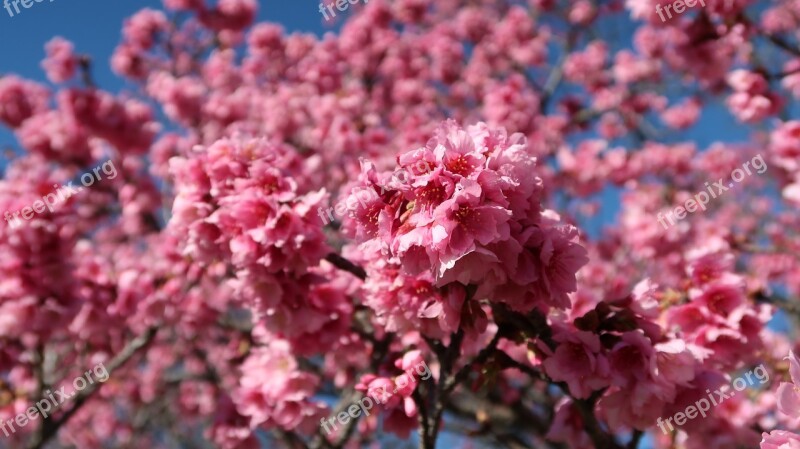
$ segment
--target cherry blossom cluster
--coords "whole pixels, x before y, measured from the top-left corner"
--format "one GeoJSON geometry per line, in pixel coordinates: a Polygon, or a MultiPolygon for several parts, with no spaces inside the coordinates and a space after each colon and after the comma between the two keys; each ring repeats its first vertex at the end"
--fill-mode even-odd
{"type": "Polygon", "coordinates": [[[685,410],[677,413],[663,421],[660,416],[657,420],[658,426],[665,435],[667,432],[667,427],[673,432],[675,428],[671,422],[674,418],[676,426],[682,426],[689,420],[697,418],[698,414],[704,419],[712,406],[719,406],[726,400],[734,396],[736,392],[742,391],[749,386],[753,386],[755,383],[752,378],[753,374],[760,383],[764,383],[769,380],[769,375],[762,363],[754,369],[746,372],[732,381],[733,390],[726,386],[713,392],[706,390],[709,399],[701,398],[692,405],[687,406],[685,410]]]}
{"type": "MultiPolygon", "coordinates": [[[[781,382],[777,390],[777,408],[783,414],[793,420],[796,419],[797,415],[800,410],[800,393],[798,393],[798,384],[800,384],[800,361],[794,353],[790,351],[788,356],[789,366],[789,371],[791,382],[781,382]]],[[[764,432],[761,444],[761,449],[781,449],[790,448],[800,445],[800,435],[783,430],[773,430],[771,433],[764,432]]]]}
{"type": "Polygon", "coordinates": [[[336,417],[322,418],[320,422],[327,435],[338,429],[333,419],[342,424],[347,424],[350,419],[358,418],[362,413],[366,416],[370,416],[370,411],[374,405],[385,405],[392,409],[400,408],[401,402],[406,415],[412,417],[416,416],[416,405],[411,396],[419,381],[428,380],[432,374],[430,369],[420,355],[420,351],[411,351],[395,362],[396,368],[403,369],[403,373],[392,379],[378,377],[371,374],[364,376],[356,386],[357,390],[365,392],[365,396],[358,401],[358,405],[354,404],[347,408],[347,412],[340,412],[336,417]],[[403,399],[397,398],[398,393],[403,399]]]}
{"type": "Polygon", "coordinates": [[[302,192],[298,184],[302,176],[303,163],[290,147],[260,138],[245,138],[220,139],[208,148],[195,148],[194,157],[172,159],[170,163],[178,191],[174,203],[170,230],[183,238],[183,253],[200,263],[210,263],[216,260],[229,260],[234,271],[236,292],[253,310],[258,318],[270,324],[269,329],[294,342],[296,350],[309,351],[311,341],[329,341],[348,327],[346,319],[352,312],[352,304],[319,263],[330,250],[314,213],[326,198],[325,191],[302,192]]]}
{"type": "MultiPolygon", "coordinates": [[[[339,201],[336,205],[325,210],[321,206],[318,210],[318,214],[324,225],[334,221],[333,211],[340,217],[344,215],[348,211],[353,211],[359,207],[363,208],[367,208],[367,202],[384,194],[384,187],[381,188],[381,192],[377,192],[371,187],[362,187],[356,189],[346,197],[339,201]],[[347,201],[357,199],[356,201],[347,202],[347,201]]],[[[393,183],[407,183],[410,179],[410,175],[406,169],[399,169],[392,173],[392,179],[393,183]]],[[[414,168],[418,175],[430,172],[432,168],[425,160],[419,160],[414,168]]]]}
{"type": "MultiPolygon", "coordinates": [[[[691,198],[686,200],[683,206],[678,206],[672,211],[667,212],[663,217],[660,211],[657,217],[660,224],[666,229],[668,228],[667,221],[673,226],[677,220],[685,218],[687,213],[693,213],[699,208],[704,211],[707,209],[707,205],[711,199],[716,199],[718,195],[721,195],[734,187],[733,181],[726,186],[721,178],[712,184],[707,181],[704,185],[708,191],[700,191],[691,198]]],[[[731,174],[731,180],[738,183],[745,179],[745,175],[753,175],[749,165],[753,162],[753,167],[759,175],[767,171],[768,167],[761,154],[758,154],[751,160],[744,163],[741,168],[736,168],[731,174]]]]}
{"type": "Polygon", "coordinates": [[[16,227],[21,225],[20,219],[20,212],[25,220],[29,220],[33,217],[33,213],[41,213],[45,212],[45,207],[52,214],[55,210],[55,206],[60,202],[64,202],[72,196],[78,193],[86,187],[90,187],[94,182],[102,179],[100,172],[101,168],[107,179],[114,179],[117,175],[117,171],[112,161],[107,161],[93,170],[94,178],[91,171],[81,175],[80,180],[84,187],[74,187],[72,180],[64,186],[53,185],[56,191],[42,196],[40,200],[35,201],[32,205],[24,208],[20,211],[16,211],[12,212],[6,211],[4,217],[9,226],[16,227]]]}
{"type": "MultiPolygon", "coordinates": [[[[362,245],[365,251],[378,251],[396,260],[404,274],[413,275],[428,274],[435,285],[441,287],[456,283],[447,293],[454,297],[435,307],[440,310],[451,307],[450,314],[458,314],[465,299],[465,286],[478,286],[473,298],[505,302],[520,311],[529,311],[538,306],[566,307],[569,301],[566,295],[576,290],[575,272],[588,261],[586,253],[577,241],[578,236],[575,227],[560,224],[558,214],[541,208],[542,180],[533,175],[537,160],[528,148],[522,135],[507,135],[504,130],[495,130],[482,123],[464,129],[452,122],[446,122],[426,146],[398,155],[398,164],[413,176],[403,184],[376,170],[369,162],[363,168],[362,177],[365,183],[381,193],[370,198],[366,206],[355,211],[349,227],[356,239],[367,239],[362,245]],[[411,168],[421,161],[435,168],[418,174],[411,168]]],[[[432,317],[433,310],[428,309],[426,317],[432,317]]]]}

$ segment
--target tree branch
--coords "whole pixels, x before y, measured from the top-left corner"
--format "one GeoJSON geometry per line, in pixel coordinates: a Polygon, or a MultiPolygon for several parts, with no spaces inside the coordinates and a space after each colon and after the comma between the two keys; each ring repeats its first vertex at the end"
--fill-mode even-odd
{"type": "Polygon", "coordinates": [[[324,259],[329,262],[339,269],[350,273],[362,280],[366,280],[366,272],[363,268],[347,259],[336,253],[329,253],[324,259]]]}
{"type": "MultiPolygon", "coordinates": [[[[41,426],[41,430],[37,433],[27,446],[28,449],[41,449],[48,443],[51,438],[55,436],[61,427],[66,424],[69,420],[91,397],[96,392],[100,389],[103,383],[93,383],[79,393],[74,401],[74,406],[63,414],[60,418],[48,420],[44,419],[41,426]]],[[[141,335],[128,343],[128,345],[109,362],[106,368],[110,377],[114,372],[128,361],[141,349],[151,343],[158,330],[157,325],[149,328],[141,335]]]]}
{"type": "Polygon", "coordinates": [[[449,378],[444,387],[444,392],[448,394],[459,384],[465,380],[473,369],[473,365],[483,365],[495,351],[499,342],[501,335],[499,329],[488,345],[471,361],[464,366],[453,376],[449,378]]]}

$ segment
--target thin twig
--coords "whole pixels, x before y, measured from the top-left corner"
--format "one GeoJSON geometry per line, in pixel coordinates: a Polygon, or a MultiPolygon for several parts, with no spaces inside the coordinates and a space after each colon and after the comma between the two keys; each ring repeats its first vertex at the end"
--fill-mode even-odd
{"type": "Polygon", "coordinates": [[[93,80],[91,73],[91,58],[86,55],[82,55],[79,59],[79,66],[81,70],[81,78],[83,82],[86,87],[92,89],[96,88],[96,85],[93,80]]]}
{"type": "Polygon", "coordinates": [[[788,52],[794,54],[792,55],[800,56],[800,49],[794,46],[787,41],[782,38],[783,37],[767,34],[764,36],[771,42],[780,48],[788,52]]]}
{"type": "Polygon", "coordinates": [[[366,271],[361,267],[352,262],[338,254],[334,253],[329,253],[324,259],[329,262],[339,269],[346,271],[352,274],[362,280],[366,280],[366,271]]]}
{"type": "Polygon", "coordinates": [[[643,431],[636,429],[633,433],[631,441],[627,444],[627,449],[636,449],[644,433],[643,431]]]}
{"type": "Polygon", "coordinates": [[[470,362],[465,365],[453,376],[449,378],[444,388],[445,393],[450,393],[453,389],[467,378],[475,365],[481,365],[486,362],[496,349],[500,339],[501,333],[498,331],[487,346],[470,362]]]}

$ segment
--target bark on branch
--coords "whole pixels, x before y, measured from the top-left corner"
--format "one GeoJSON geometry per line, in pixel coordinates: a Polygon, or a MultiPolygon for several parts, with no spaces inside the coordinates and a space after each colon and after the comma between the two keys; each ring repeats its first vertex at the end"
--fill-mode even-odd
{"type": "MultiPolygon", "coordinates": [[[[57,419],[44,419],[39,429],[27,446],[28,449],[41,449],[56,435],[61,427],[66,424],[69,420],[101,387],[104,383],[94,383],[87,386],[83,391],[79,392],[73,401],[74,405],[57,419]]],[[[127,346],[110,361],[106,366],[109,376],[113,375],[114,371],[121,367],[133,357],[137,352],[151,343],[157,332],[157,325],[147,329],[143,334],[129,342],[127,346]]]]}

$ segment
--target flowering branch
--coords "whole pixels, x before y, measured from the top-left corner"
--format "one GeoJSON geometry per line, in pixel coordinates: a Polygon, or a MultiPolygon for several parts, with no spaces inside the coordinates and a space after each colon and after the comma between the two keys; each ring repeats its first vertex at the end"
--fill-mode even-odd
{"type": "MultiPolygon", "coordinates": [[[[95,383],[88,386],[76,396],[73,407],[66,411],[59,419],[44,420],[38,431],[28,445],[27,449],[40,449],[44,447],[52,437],[56,435],[60,428],[67,423],[72,416],[100,389],[103,383],[95,383]]],[[[119,368],[131,359],[136,353],[150,344],[153,340],[158,330],[158,325],[149,328],[141,335],[129,342],[108,364],[106,367],[110,377],[119,368]]]]}
{"type": "Polygon", "coordinates": [[[357,265],[340,255],[335,253],[329,253],[324,259],[329,262],[338,268],[342,270],[350,273],[362,280],[366,280],[366,271],[361,267],[357,265]]]}

